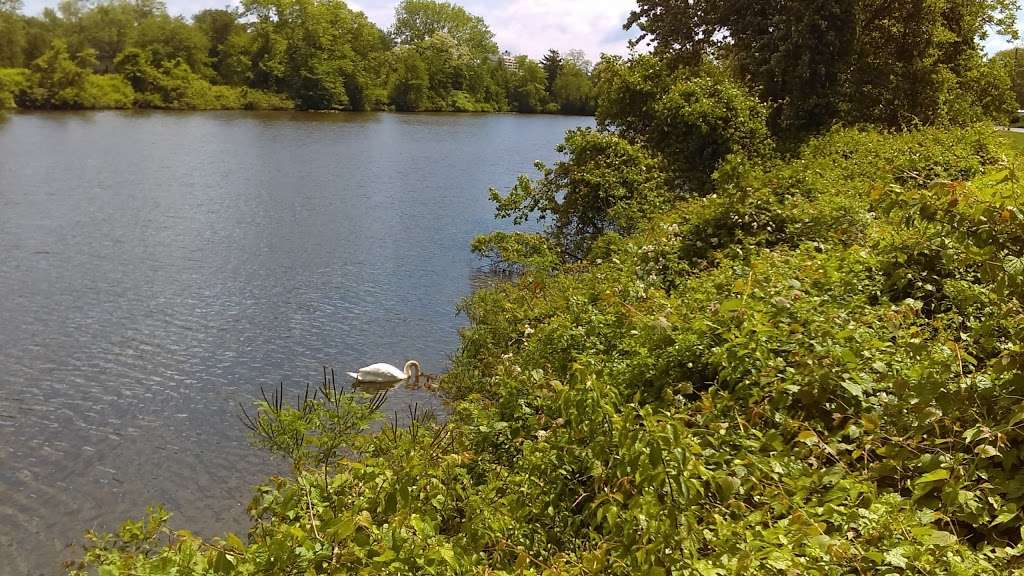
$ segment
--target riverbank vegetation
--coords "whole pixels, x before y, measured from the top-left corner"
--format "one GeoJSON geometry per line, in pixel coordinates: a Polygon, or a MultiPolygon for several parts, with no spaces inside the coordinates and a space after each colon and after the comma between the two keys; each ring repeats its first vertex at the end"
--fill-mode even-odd
{"type": "Polygon", "coordinates": [[[195,14],[190,21],[168,15],[164,3],[154,0],[62,0],[57,10],[47,8],[40,17],[19,14],[19,2],[0,2],[0,106],[38,109],[152,108],[173,109],[268,109],[440,111],[593,114],[592,65],[580,51],[570,51],[564,56],[552,50],[542,62],[501,53],[486,22],[453,4],[431,0],[406,0],[397,7],[395,25],[386,32],[340,0],[245,0],[239,9],[208,9],[195,14]]]}
{"type": "MultiPolygon", "coordinates": [[[[707,23],[725,13],[713,2],[641,0],[634,19],[657,45],[652,55],[607,59],[598,67],[598,129],[572,131],[561,148],[565,159],[493,197],[500,216],[545,221],[543,234],[501,233],[479,238],[473,248],[514,278],[473,294],[462,307],[470,321],[443,387],[452,411],[446,422],[414,416],[412,426],[367,431],[374,404],[339,394],[327,375],[321,392],[290,407],[275,396],[260,403],[251,425],[258,442],[291,459],[295,473],[268,481],[253,497],[249,535],[209,540],[168,530],[162,509],[112,534],[93,534],[78,570],[112,574],[765,574],[891,574],[988,575],[1016,573],[1024,568],[1024,197],[1020,158],[985,120],[1006,111],[1010,84],[981,58],[977,36],[1016,9],[1014,3],[944,0],[922,13],[914,2],[858,3],[872,14],[820,12],[817,0],[783,2],[793,17],[748,30],[749,22],[707,23]],[[929,94],[912,95],[892,74],[908,74],[929,87],[929,94]],[[874,79],[848,53],[890,66],[874,79]],[[834,91],[827,102],[812,78],[832,78],[834,91]],[[793,62],[787,66],[762,53],[769,46],[793,62]],[[865,43],[848,46],[851,21],[865,43]],[[819,51],[821,39],[847,39],[819,51]],[[893,33],[896,21],[914,38],[893,33]]],[[[761,5],[778,9],[779,2],[743,3],[754,19],[761,5]]]]}

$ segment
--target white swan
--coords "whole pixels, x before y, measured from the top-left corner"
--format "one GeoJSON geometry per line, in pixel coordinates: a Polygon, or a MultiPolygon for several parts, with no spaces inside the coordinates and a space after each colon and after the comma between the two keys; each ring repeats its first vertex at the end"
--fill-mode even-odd
{"type": "Polygon", "coordinates": [[[415,381],[419,379],[421,372],[420,364],[416,360],[411,360],[406,363],[403,370],[386,363],[379,363],[361,368],[356,373],[348,372],[347,374],[359,382],[397,382],[406,380],[413,376],[415,371],[415,381]]]}

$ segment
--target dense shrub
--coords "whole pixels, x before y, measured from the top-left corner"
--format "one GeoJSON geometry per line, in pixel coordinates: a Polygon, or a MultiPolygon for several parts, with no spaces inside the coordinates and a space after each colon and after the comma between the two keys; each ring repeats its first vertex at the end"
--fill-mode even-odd
{"type": "Polygon", "coordinates": [[[471,250],[480,257],[488,262],[489,270],[496,273],[513,275],[521,273],[528,269],[533,270],[555,270],[559,263],[558,254],[552,247],[548,239],[541,234],[517,232],[495,232],[490,234],[478,237],[471,243],[471,250]]]}
{"type": "Polygon", "coordinates": [[[667,207],[671,200],[659,162],[641,147],[633,145],[616,135],[587,129],[580,129],[568,132],[565,142],[556,149],[569,157],[550,168],[541,163],[536,164],[542,176],[535,182],[523,176],[507,195],[503,196],[493,189],[490,195],[497,205],[499,218],[511,218],[520,225],[532,216],[541,221],[551,219],[550,236],[567,258],[578,260],[586,256],[593,241],[606,232],[630,233],[643,224],[645,216],[667,207]]]}
{"type": "Polygon", "coordinates": [[[597,70],[599,101],[597,120],[602,128],[613,129],[631,142],[644,144],[663,158],[674,188],[680,192],[699,194],[706,192],[712,175],[728,160],[738,157],[755,160],[771,158],[774,146],[767,125],[767,108],[740,84],[732,80],[720,69],[710,64],[696,69],[669,73],[662,63],[649,57],[638,57],[627,61],[607,57],[597,70]]]}
{"type": "Polygon", "coordinates": [[[94,109],[124,109],[133,107],[135,99],[135,94],[130,84],[117,75],[97,75],[93,74],[86,77],[76,104],[83,108],[94,109]]]}
{"type": "Polygon", "coordinates": [[[290,110],[294,108],[294,103],[289,99],[286,96],[270,92],[247,88],[240,88],[242,108],[249,110],[290,110]]]}
{"type": "Polygon", "coordinates": [[[72,57],[63,44],[56,43],[28,69],[0,69],[0,108],[17,106],[40,109],[123,109],[132,107],[203,110],[223,109],[291,110],[295,104],[285,96],[257,89],[212,84],[193,72],[184,62],[177,60],[158,66],[152,64],[147,53],[133,48],[122,53],[114,63],[117,74],[96,74],[92,72],[91,54],[85,53],[72,57]]]}
{"type": "Polygon", "coordinates": [[[28,108],[71,109],[83,107],[81,101],[86,79],[91,73],[87,67],[91,54],[80,54],[73,58],[64,42],[54,41],[47,51],[30,65],[27,85],[15,96],[16,104],[28,108]]]}
{"type": "Polygon", "coordinates": [[[24,69],[14,68],[0,68],[0,109],[8,108],[12,108],[16,106],[15,95],[24,90],[28,83],[28,71],[24,69]]]}
{"type": "Polygon", "coordinates": [[[185,63],[179,60],[165,63],[160,66],[154,65],[144,51],[130,49],[121,54],[115,62],[116,69],[136,90],[136,106],[146,108],[201,110],[226,110],[245,109],[264,110],[293,108],[294,104],[284,96],[248,88],[212,84],[193,72],[185,63]]]}
{"type": "Polygon", "coordinates": [[[72,57],[64,44],[56,42],[43,55],[32,63],[29,70],[5,70],[6,81],[0,78],[0,93],[7,91],[17,105],[28,108],[57,109],[106,109],[131,108],[135,95],[131,85],[117,75],[98,75],[91,72],[95,55],[87,51],[72,57]]]}

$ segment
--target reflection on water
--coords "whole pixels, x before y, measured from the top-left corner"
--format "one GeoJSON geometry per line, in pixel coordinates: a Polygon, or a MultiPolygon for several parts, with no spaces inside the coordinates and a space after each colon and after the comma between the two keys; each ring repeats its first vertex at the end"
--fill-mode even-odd
{"type": "MultiPolygon", "coordinates": [[[[147,113],[11,114],[0,123],[0,555],[0,576],[54,573],[66,546],[88,528],[106,529],[158,502],[176,512],[175,523],[209,533],[241,529],[250,487],[281,466],[268,455],[249,448],[237,407],[258,397],[258,388],[283,382],[289,390],[319,378],[322,364],[344,371],[376,361],[422,360],[426,372],[441,373],[457,343],[456,303],[467,294],[477,262],[467,249],[471,237],[495,228],[486,192],[489,186],[507,187],[537,159],[550,161],[564,131],[587,120],[557,117],[263,113],[147,113]]],[[[434,402],[429,391],[400,388],[390,391],[386,412],[434,402]]]]}
{"type": "Polygon", "coordinates": [[[385,383],[381,382],[368,382],[356,381],[351,385],[354,390],[367,394],[374,395],[382,393],[389,393],[399,388],[406,383],[402,382],[385,383]]]}

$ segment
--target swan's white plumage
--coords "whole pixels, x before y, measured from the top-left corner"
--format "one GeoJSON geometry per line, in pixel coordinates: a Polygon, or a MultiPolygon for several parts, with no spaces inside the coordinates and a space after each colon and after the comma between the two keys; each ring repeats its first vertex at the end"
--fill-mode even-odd
{"type": "Polygon", "coordinates": [[[411,377],[413,367],[416,371],[417,378],[419,376],[420,368],[418,363],[414,361],[409,361],[405,366],[405,370],[400,369],[392,365],[385,363],[379,363],[361,368],[356,373],[348,372],[347,374],[356,380],[363,382],[396,382],[405,380],[411,377]]]}

